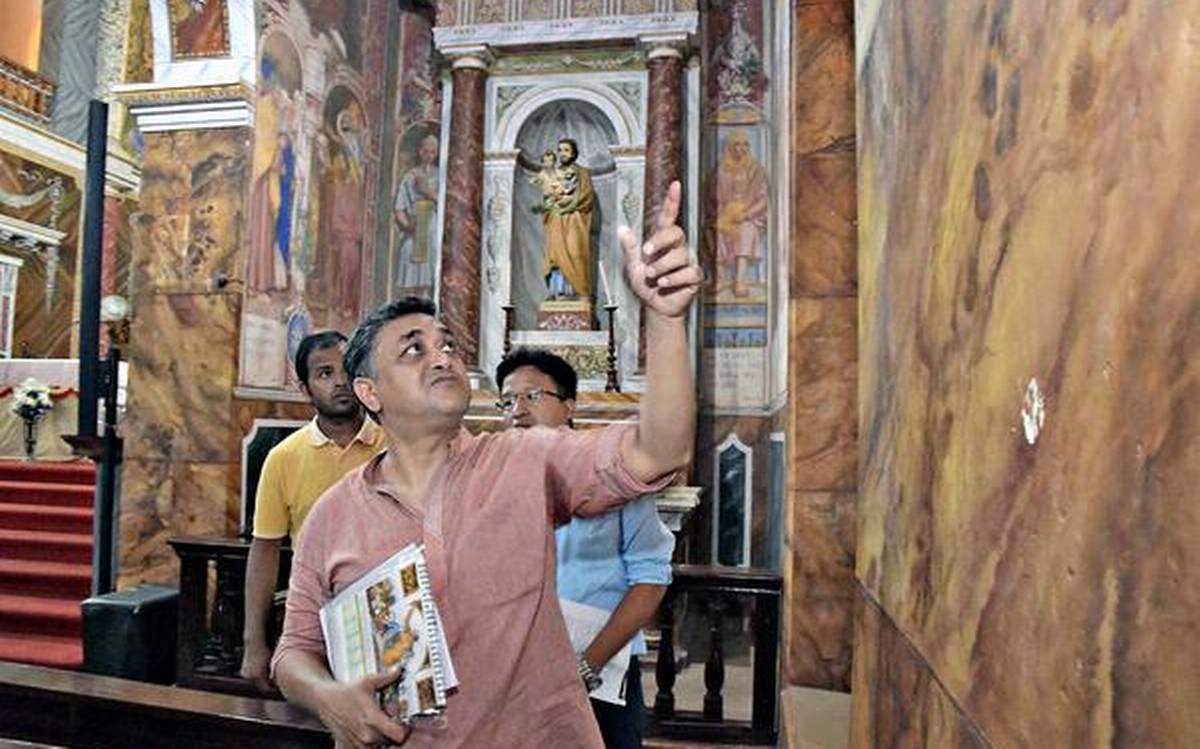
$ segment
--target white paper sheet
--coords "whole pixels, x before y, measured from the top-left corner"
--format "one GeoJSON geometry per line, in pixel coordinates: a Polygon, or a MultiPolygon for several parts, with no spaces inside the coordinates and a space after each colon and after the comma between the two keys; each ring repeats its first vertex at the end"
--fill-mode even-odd
{"type": "MultiPolygon", "coordinates": [[[[612,612],[604,609],[560,598],[560,603],[567,626],[573,649],[577,655],[582,653],[608,621],[612,612]]],[[[625,705],[625,677],[631,657],[631,645],[627,642],[600,671],[602,682],[601,686],[591,692],[589,696],[616,705],[625,705]]]]}

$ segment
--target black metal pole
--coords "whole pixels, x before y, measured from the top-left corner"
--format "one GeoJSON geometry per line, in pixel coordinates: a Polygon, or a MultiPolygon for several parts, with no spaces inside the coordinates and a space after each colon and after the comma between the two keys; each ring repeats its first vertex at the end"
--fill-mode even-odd
{"type": "Polygon", "coordinates": [[[84,204],[83,256],[81,269],[79,360],[79,393],[77,434],[78,438],[95,438],[97,434],[97,415],[99,391],[99,372],[100,295],[102,260],[103,211],[106,163],[107,129],[107,104],[98,100],[91,100],[89,108],[84,204]]]}

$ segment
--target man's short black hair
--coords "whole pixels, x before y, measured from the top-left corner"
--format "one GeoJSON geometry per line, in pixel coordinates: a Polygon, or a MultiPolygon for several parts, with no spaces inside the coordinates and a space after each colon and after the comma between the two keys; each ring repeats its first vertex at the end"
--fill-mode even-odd
{"type": "Polygon", "coordinates": [[[522,347],[514,350],[501,361],[496,370],[497,390],[502,390],[504,380],[515,370],[524,366],[531,366],[551,378],[555,383],[559,393],[564,399],[576,399],[578,375],[572,365],[559,356],[549,351],[522,347]]]}
{"type": "Polygon", "coordinates": [[[297,348],[294,361],[294,367],[299,382],[307,386],[309,375],[309,357],[314,352],[336,347],[347,340],[346,336],[337,331],[329,330],[311,334],[303,338],[297,348]]]}
{"type": "Polygon", "coordinates": [[[344,365],[348,378],[352,381],[357,377],[375,377],[375,370],[372,353],[379,330],[388,323],[403,316],[414,314],[425,314],[436,317],[436,306],[430,299],[408,296],[379,307],[360,323],[353,332],[344,354],[344,365]]]}
{"type": "Polygon", "coordinates": [[[564,137],[558,140],[558,144],[562,144],[565,143],[570,145],[572,149],[573,155],[577,158],[579,155],[579,147],[577,142],[574,138],[564,137]]]}

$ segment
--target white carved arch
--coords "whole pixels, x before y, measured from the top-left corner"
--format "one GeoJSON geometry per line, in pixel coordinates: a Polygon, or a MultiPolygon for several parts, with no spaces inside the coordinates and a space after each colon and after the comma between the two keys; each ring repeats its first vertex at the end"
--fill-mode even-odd
{"type": "Polygon", "coordinates": [[[520,131],[527,119],[543,106],[552,102],[567,100],[577,100],[593,105],[605,115],[613,125],[617,138],[616,147],[642,146],[645,141],[638,114],[618,92],[607,86],[572,78],[553,81],[536,86],[520,94],[500,117],[493,131],[493,141],[490,150],[515,150],[520,131]]]}

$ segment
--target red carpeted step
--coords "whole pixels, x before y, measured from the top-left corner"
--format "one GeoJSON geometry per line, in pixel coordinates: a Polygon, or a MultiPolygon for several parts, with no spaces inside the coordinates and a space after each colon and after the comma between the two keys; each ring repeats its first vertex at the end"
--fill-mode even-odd
{"type": "Polygon", "coordinates": [[[33,461],[20,461],[0,460],[0,480],[49,482],[94,485],[96,472],[94,464],[89,461],[63,462],[33,461]]]}
{"type": "Polygon", "coordinates": [[[93,529],[93,509],[89,507],[79,507],[0,502],[0,529],[25,530],[38,530],[68,533],[91,534],[93,529]]]}
{"type": "Polygon", "coordinates": [[[0,660],[19,662],[56,668],[81,669],[83,662],[82,640],[78,637],[69,638],[44,635],[28,634],[9,637],[0,637],[0,660]]]}
{"type": "Polygon", "coordinates": [[[92,558],[92,535],[28,530],[0,529],[0,558],[65,562],[88,564],[92,558]]]}
{"type": "Polygon", "coordinates": [[[36,504],[61,506],[92,507],[94,503],[94,487],[90,485],[66,483],[55,483],[32,481],[0,480],[0,503],[36,504]]]}
{"type": "Polygon", "coordinates": [[[84,599],[91,593],[91,564],[85,564],[0,558],[0,590],[10,594],[24,595],[26,594],[84,599]]]}
{"type": "Polygon", "coordinates": [[[0,593],[0,640],[9,639],[17,634],[43,634],[77,638],[81,637],[81,601],[33,596],[23,596],[0,593]]]}

